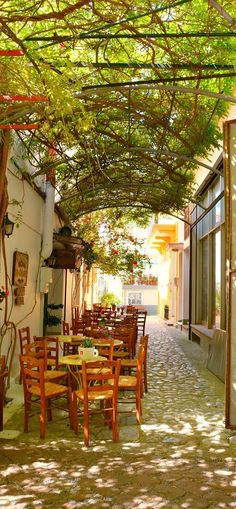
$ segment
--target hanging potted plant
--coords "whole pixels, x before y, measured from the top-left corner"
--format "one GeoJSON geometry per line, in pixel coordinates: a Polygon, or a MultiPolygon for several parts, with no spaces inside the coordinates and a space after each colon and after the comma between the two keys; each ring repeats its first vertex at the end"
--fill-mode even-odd
{"type": "MultiPolygon", "coordinates": [[[[4,288],[4,286],[1,286],[0,291],[0,303],[3,302],[4,299],[9,296],[9,291],[4,288]]],[[[0,309],[2,309],[1,307],[0,309]]]]}

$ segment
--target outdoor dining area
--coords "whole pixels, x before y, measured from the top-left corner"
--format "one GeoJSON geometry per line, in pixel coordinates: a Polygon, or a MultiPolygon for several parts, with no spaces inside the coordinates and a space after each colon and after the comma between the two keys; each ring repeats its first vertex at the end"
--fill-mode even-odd
{"type": "Polygon", "coordinates": [[[117,442],[119,438],[118,417],[120,413],[135,413],[137,425],[141,424],[142,408],[142,398],[148,390],[147,369],[148,335],[145,335],[146,311],[132,306],[120,309],[105,308],[96,303],[91,310],[85,310],[84,314],[80,317],[76,306],[72,311],[72,324],[63,321],[61,334],[41,337],[32,337],[29,325],[18,330],[19,340],[20,380],[24,394],[24,432],[30,431],[30,417],[39,414],[39,430],[40,438],[45,438],[47,425],[53,418],[54,408],[58,409],[76,435],[83,433],[85,446],[89,445],[90,428],[93,424],[92,414],[101,414],[103,425],[108,426],[111,430],[113,441],[117,442]]]}

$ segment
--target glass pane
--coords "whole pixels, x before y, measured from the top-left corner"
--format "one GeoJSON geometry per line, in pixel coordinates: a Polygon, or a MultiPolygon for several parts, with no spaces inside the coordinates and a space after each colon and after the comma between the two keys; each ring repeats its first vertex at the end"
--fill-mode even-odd
{"type": "Polygon", "coordinates": [[[213,226],[221,222],[222,218],[222,211],[223,203],[224,199],[222,198],[215,206],[213,209],[213,226]]]}
{"type": "Polygon", "coordinates": [[[202,226],[202,235],[204,235],[209,232],[210,228],[209,220],[210,216],[209,212],[208,214],[205,215],[201,222],[202,226]]]}
{"type": "Polygon", "coordinates": [[[213,250],[214,250],[213,254],[214,254],[213,258],[214,262],[213,283],[213,322],[218,329],[220,326],[221,304],[221,233],[219,230],[214,236],[213,250]]]}
{"type": "Polygon", "coordinates": [[[207,238],[202,241],[202,321],[207,322],[208,316],[208,238],[207,238]]]}
{"type": "MultiPolygon", "coordinates": [[[[223,199],[217,203],[213,209],[213,226],[220,222],[221,220],[221,206],[223,199]]],[[[215,183],[212,189],[212,201],[213,201],[218,197],[221,192],[221,184],[220,177],[215,183]]]]}
{"type": "Polygon", "coordinates": [[[133,292],[135,293],[129,293],[128,296],[128,305],[141,305],[142,303],[142,294],[137,292],[133,292]]]}

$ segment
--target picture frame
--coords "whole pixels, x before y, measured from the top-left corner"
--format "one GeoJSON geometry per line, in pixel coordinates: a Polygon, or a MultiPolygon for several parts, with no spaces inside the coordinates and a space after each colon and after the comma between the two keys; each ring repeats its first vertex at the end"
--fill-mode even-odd
{"type": "Polygon", "coordinates": [[[28,270],[29,260],[29,256],[28,254],[17,251],[14,252],[13,261],[13,275],[12,282],[13,286],[20,287],[25,287],[27,284],[28,270]]]}

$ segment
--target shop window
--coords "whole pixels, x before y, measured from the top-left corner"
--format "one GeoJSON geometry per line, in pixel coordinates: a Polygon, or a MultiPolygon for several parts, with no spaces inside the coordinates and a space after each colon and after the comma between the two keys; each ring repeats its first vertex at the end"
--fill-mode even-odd
{"type": "MultiPolygon", "coordinates": [[[[197,293],[197,300],[195,300],[195,318],[198,322],[208,327],[225,328],[225,285],[223,268],[225,265],[225,256],[222,244],[224,236],[224,200],[222,197],[216,204],[198,223],[194,229],[196,244],[195,258],[196,260],[195,273],[197,293]]],[[[205,193],[201,203],[206,207],[212,203],[221,194],[224,184],[223,177],[217,177],[209,186],[205,193]]],[[[196,207],[198,217],[202,214],[200,207],[196,207]]]]}
{"type": "Polygon", "coordinates": [[[215,327],[220,328],[221,308],[221,233],[219,229],[213,236],[213,323],[215,327]]]}
{"type": "Polygon", "coordinates": [[[208,238],[206,238],[202,240],[202,298],[201,300],[202,304],[201,309],[202,307],[202,322],[207,323],[208,317],[208,255],[209,257],[208,252],[209,247],[208,242],[208,238]]]}

